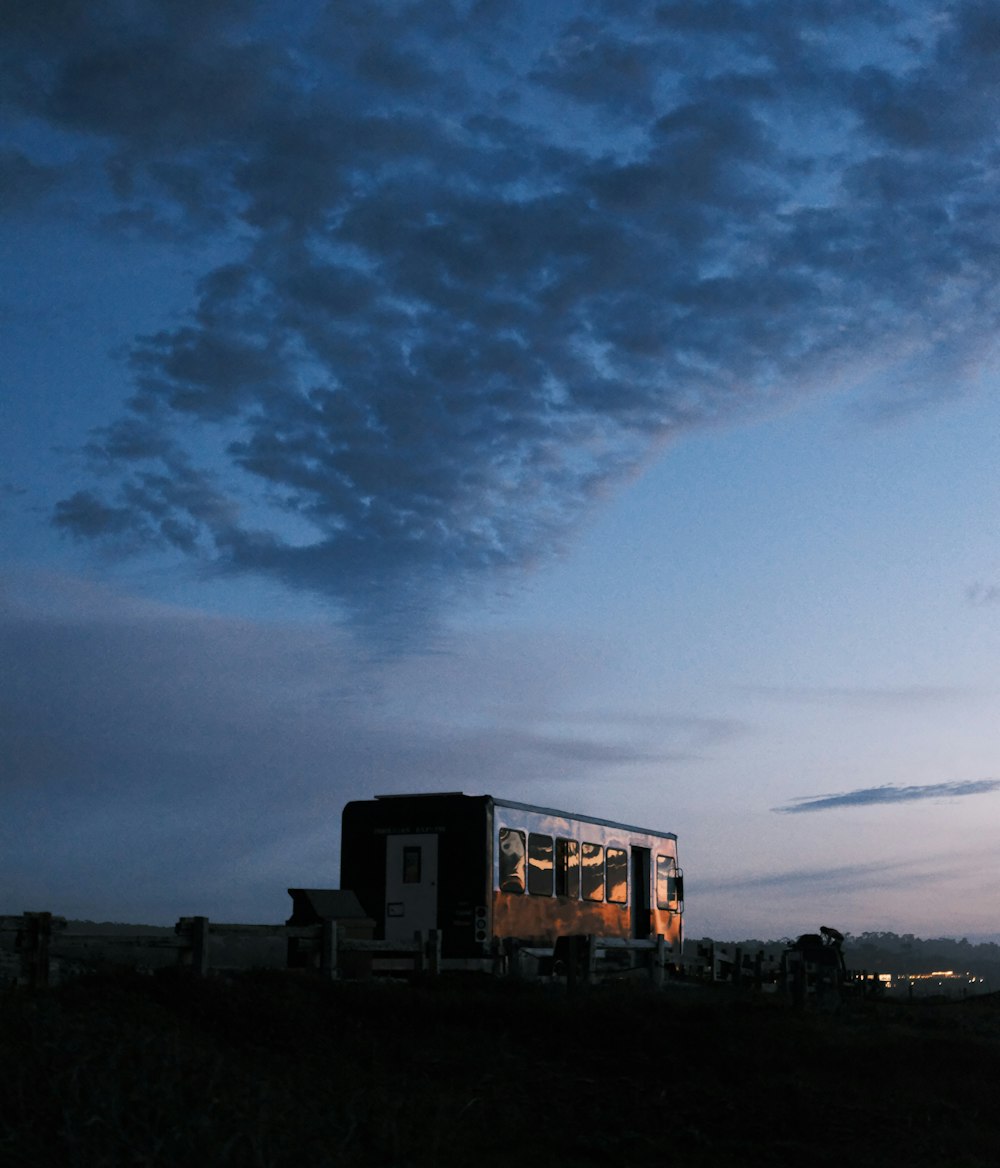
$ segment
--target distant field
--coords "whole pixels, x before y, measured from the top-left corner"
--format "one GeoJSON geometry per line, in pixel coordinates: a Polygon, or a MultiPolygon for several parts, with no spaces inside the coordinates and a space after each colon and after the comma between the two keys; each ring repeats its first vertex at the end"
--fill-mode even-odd
{"type": "Polygon", "coordinates": [[[200,981],[167,970],[154,976],[119,974],[83,978],[34,997],[8,990],[0,1000],[0,1161],[5,1168],[252,1165],[275,1168],[537,1165],[599,1166],[676,1164],[685,1168],[822,1165],[850,1168],[922,1164],[995,1168],[1000,1140],[1000,1002],[991,996],[961,1002],[857,1003],[834,1014],[795,1014],[778,1001],[703,990],[657,992],[641,987],[606,986],[569,998],[563,989],[487,981],[408,984],[324,984],[304,976],[267,971],[200,981]]]}
{"type": "MultiPolygon", "coordinates": [[[[176,967],[179,959],[175,950],[138,947],[128,941],[139,936],[174,938],[174,926],[164,926],[68,920],[65,927],[53,934],[51,975],[54,984],[91,967],[137,967],[144,972],[176,967]],[[85,947],[72,939],[81,935],[88,937],[85,947]]],[[[212,939],[210,952],[214,967],[249,970],[255,968],[285,969],[287,956],[285,939],[278,937],[270,938],[230,936],[212,939]]],[[[0,985],[17,978],[19,970],[15,932],[0,932],[0,985]]]]}

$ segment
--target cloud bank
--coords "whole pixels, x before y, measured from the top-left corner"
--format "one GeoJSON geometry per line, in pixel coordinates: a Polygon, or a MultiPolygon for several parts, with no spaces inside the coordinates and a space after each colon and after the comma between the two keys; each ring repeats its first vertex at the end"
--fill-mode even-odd
{"type": "Polygon", "coordinates": [[[3,6],[2,91],[9,114],[7,211],[28,216],[69,215],[94,230],[132,235],[204,256],[187,315],[133,341],[126,358],[135,390],[121,413],[90,436],[91,482],[56,505],[53,522],[76,537],[131,553],[164,548],[214,571],[261,574],[327,596],[362,625],[433,612],[460,590],[552,556],[597,501],[675,435],[887,369],[894,390],[868,404],[881,417],[952,395],[996,335],[998,232],[996,128],[1000,111],[1000,16],[991,2],[793,4],[786,0],[528,4],[482,0],[278,4],[252,1],[88,4],[13,0],[3,6]]]}
{"type": "Polygon", "coordinates": [[[666,712],[655,718],[631,717],[627,709],[591,718],[576,680],[593,672],[593,647],[553,637],[496,634],[464,639],[462,652],[393,655],[390,660],[360,660],[347,633],[326,623],[254,622],[199,614],[125,597],[75,580],[33,575],[0,581],[0,740],[5,744],[0,780],[0,885],[13,907],[61,903],[60,912],[87,916],[112,911],[171,922],[183,911],[210,911],[227,919],[267,919],[284,905],[287,886],[339,883],[340,814],[345,801],[383,793],[451,790],[484,791],[556,806],[590,788],[616,799],[659,781],[668,763],[706,750],[741,729],[725,721],[666,712]],[[565,669],[576,653],[580,668],[565,669]]]}
{"type": "Polygon", "coordinates": [[[843,793],[797,798],[788,805],[772,809],[783,814],[794,814],[830,810],[848,806],[859,806],[892,804],[929,799],[962,797],[991,793],[1000,789],[1000,780],[986,779],[945,782],[941,783],[898,787],[890,785],[859,789],[843,793]]]}

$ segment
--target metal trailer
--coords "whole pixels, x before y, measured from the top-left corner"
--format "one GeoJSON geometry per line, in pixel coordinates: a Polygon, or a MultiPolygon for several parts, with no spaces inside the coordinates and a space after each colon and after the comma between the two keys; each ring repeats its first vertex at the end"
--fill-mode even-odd
{"type": "Polygon", "coordinates": [[[346,804],[342,822],[341,887],[352,890],[375,925],[375,937],[389,941],[411,941],[415,934],[438,930],[446,968],[495,969],[498,957],[520,946],[552,951],[560,937],[587,936],[640,946],[653,944],[659,936],[679,961],[682,942],[683,874],[678,865],[676,834],[482,795],[455,793],[383,796],[346,804]]]}

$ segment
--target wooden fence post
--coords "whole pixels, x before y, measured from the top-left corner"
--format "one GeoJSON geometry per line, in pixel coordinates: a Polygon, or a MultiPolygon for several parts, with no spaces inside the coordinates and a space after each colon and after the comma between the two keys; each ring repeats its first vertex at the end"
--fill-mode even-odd
{"type": "Polygon", "coordinates": [[[439,976],[441,967],[441,953],[442,937],[440,929],[434,928],[429,931],[427,946],[427,972],[433,977],[439,976]]]}
{"type": "Polygon", "coordinates": [[[49,960],[49,947],[52,925],[52,914],[48,912],[23,912],[23,927],[17,934],[16,945],[21,954],[20,967],[20,980],[32,990],[49,984],[50,971],[49,960]]]}
{"type": "Polygon", "coordinates": [[[567,988],[568,994],[576,993],[578,982],[578,939],[574,934],[566,937],[566,968],[567,988]]]}
{"type": "Polygon", "coordinates": [[[196,977],[206,977],[209,970],[209,918],[202,916],[191,917],[191,968],[196,977]]]}
{"type": "Polygon", "coordinates": [[[505,952],[499,938],[494,937],[491,944],[492,964],[492,972],[493,976],[498,978],[502,976],[504,972],[505,952]]]}
{"type": "Polygon", "coordinates": [[[656,934],[656,948],[653,956],[652,979],[655,986],[662,987],[665,980],[666,954],[666,942],[664,934],[656,934]]]}
{"type": "Polygon", "coordinates": [[[597,951],[596,936],[593,934],[587,934],[585,940],[585,960],[584,964],[585,972],[585,980],[587,984],[592,984],[596,981],[597,961],[597,951]]]}

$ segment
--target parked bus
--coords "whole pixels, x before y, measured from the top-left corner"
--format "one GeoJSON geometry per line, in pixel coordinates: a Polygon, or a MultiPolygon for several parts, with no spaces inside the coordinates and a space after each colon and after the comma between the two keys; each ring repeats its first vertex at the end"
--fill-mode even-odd
{"type": "Polygon", "coordinates": [[[676,834],[482,795],[446,793],[384,796],[348,803],[342,815],[341,887],[352,890],[376,925],[376,936],[386,940],[411,940],[415,933],[435,929],[440,931],[442,956],[456,965],[464,958],[472,969],[512,940],[528,946],[553,947],[560,936],[582,935],[641,940],[662,937],[679,957],[682,943],[683,875],[678,865],[676,834]]]}

